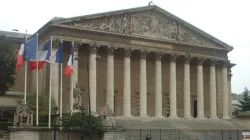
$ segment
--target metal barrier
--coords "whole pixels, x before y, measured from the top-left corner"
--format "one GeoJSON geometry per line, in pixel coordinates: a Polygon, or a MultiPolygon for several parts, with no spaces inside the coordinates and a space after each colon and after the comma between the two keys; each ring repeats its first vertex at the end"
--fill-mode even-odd
{"type": "MultiPolygon", "coordinates": [[[[242,140],[242,133],[244,132],[248,132],[250,136],[250,130],[235,130],[231,129],[231,130],[210,129],[203,129],[205,130],[199,129],[196,130],[192,129],[142,129],[127,129],[124,131],[115,133],[113,140],[165,140],[242,140]]],[[[8,130],[8,126],[12,125],[13,123],[4,122],[0,122],[0,131],[6,131],[8,130]]],[[[64,132],[59,131],[57,135],[58,135],[58,139],[65,136],[64,132]]],[[[41,134],[46,133],[45,137],[44,140],[49,138],[46,137],[49,136],[47,133],[52,133],[52,131],[50,132],[44,131],[46,132],[41,132],[41,134]]]]}
{"type": "Polygon", "coordinates": [[[121,133],[125,138],[127,140],[145,140],[148,136],[148,139],[157,140],[242,140],[242,132],[250,132],[250,130],[203,130],[190,130],[180,129],[176,130],[170,129],[127,129],[125,132],[121,133]]]}

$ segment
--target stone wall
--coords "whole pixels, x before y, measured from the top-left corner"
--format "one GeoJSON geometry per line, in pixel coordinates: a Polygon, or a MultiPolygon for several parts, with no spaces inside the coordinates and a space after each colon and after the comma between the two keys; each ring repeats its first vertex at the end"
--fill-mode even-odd
{"type": "MultiPolygon", "coordinates": [[[[54,132],[53,130],[49,131],[51,130],[41,131],[43,130],[38,131],[34,130],[25,130],[19,131],[20,130],[16,131],[12,131],[10,132],[10,136],[8,140],[80,140],[81,138],[81,136],[83,140],[91,140],[89,136],[83,136],[82,137],[80,133],[71,132],[57,131],[54,132]],[[55,138],[54,136],[55,134],[55,138]]],[[[102,139],[102,135],[98,136],[95,135],[91,137],[96,140],[100,140],[102,139]]]]}

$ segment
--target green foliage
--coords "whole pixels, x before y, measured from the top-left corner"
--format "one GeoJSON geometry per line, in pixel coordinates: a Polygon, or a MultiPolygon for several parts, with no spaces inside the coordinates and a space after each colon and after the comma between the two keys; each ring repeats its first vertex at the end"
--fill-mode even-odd
{"type": "MultiPolygon", "coordinates": [[[[39,123],[47,123],[48,121],[49,105],[49,96],[44,94],[39,94],[38,98],[39,102],[38,101],[39,115],[39,123]]],[[[32,94],[27,96],[27,105],[31,108],[29,109],[33,110],[34,114],[36,113],[36,94],[32,94]]],[[[53,97],[52,96],[51,103],[51,109],[53,112],[53,108],[55,107],[55,101],[53,97]]],[[[35,121],[35,116],[34,118],[34,123],[35,121]]]]}
{"type": "MultiPolygon", "coordinates": [[[[38,99],[39,100],[38,105],[39,111],[39,115],[48,115],[49,109],[49,96],[45,94],[39,94],[38,99]]],[[[27,103],[30,108],[35,112],[36,112],[36,94],[32,94],[28,96],[27,97],[27,103]]],[[[52,111],[55,105],[55,101],[52,96],[51,105],[51,107],[52,111]]]]}
{"type": "Polygon", "coordinates": [[[250,91],[246,88],[245,88],[242,94],[243,94],[243,99],[239,101],[240,105],[238,105],[239,109],[239,111],[243,111],[242,112],[246,111],[250,111],[250,91]]]}
{"type": "Polygon", "coordinates": [[[6,91],[10,91],[9,90],[15,83],[15,79],[14,77],[16,73],[15,74],[16,56],[16,50],[14,46],[9,42],[11,41],[7,41],[4,37],[0,37],[0,95],[2,95],[6,93],[6,91]]]}
{"type": "Polygon", "coordinates": [[[89,116],[88,112],[84,111],[80,111],[82,112],[77,112],[71,115],[63,116],[62,120],[62,126],[66,129],[74,131],[79,132],[83,135],[95,134],[99,134],[103,132],[102,119],[99,115],[99,117],[92,116],[94,115],[89,116]]]}

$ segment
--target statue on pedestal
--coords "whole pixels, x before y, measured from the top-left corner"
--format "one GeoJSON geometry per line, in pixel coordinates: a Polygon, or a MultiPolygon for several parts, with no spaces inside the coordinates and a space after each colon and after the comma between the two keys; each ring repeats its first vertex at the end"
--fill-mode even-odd
{"type": "Polygon", "coordinates": [[[76,83],[76,86],[73,90],[73,96],[74,100],[73,107],[74,110],[80,110],[82,105],[82,92],[80,88],[79,87],[78,83],[76,83]]]}
{"type": "Polygon", "coordinates": [[[109,107],[109,103],[108,105],[107,103],[105,107],[101,109],[100,116],[102,116],[104,120],[103,123],[104,126],[111,127],[115,127],[116,125],[115,116],[113,112],[109,107]]]}
{"type": "Polygon", "coordinates": [[[18,125],[22,126],[20,125],[32,126],[33,124],[33,111],[29,108],[27,104],[26,105],[24,99],[22,99],[20,105],[19,103],[16,109],[16,111],[14,115],[14,125],[18,125]]]}

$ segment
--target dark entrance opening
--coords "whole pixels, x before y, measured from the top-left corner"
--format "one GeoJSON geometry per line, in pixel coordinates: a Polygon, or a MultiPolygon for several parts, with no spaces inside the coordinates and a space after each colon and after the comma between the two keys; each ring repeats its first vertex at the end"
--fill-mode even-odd
{"type": "Polygon", "coordinates": [[[198,117],[197,116],[197,100],[194,100],[194,118],[198,117]]]}

